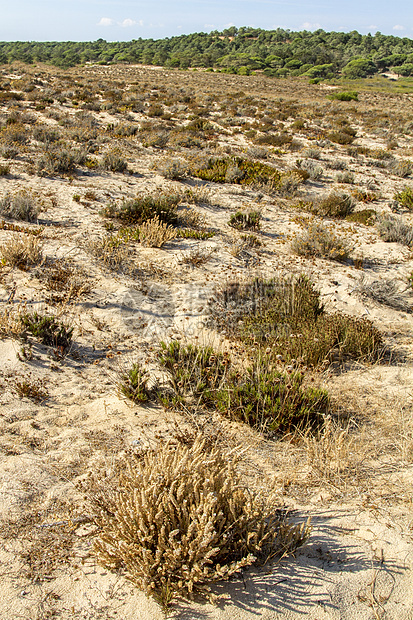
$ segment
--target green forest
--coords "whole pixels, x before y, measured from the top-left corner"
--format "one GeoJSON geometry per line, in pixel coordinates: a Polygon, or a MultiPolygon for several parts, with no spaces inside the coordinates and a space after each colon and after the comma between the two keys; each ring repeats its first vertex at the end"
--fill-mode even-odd
{"type": "Polygon", "coordinates": [[[18,60],[29,64],[41,62],[64,68],[89,63],[105,64],[114,63],[133,63],[185,69],[199,67],[217,71],[247,75],[260,70],[269,76],[280,77],[305,75],[311,79],[330,78],[341,76],[352,79],[360,78],[391,70],[402,76],[413,76],[413,40],[379,33],[362,35],[355,31],[349,33],[317,31],[264,30],[250,27],[231,27],[221,32],[197,33],[161,39],[139,39],[126,42],[108,42],[102,39],[92,42],[0,42],[0,64],[8,64],[18,60]]]}

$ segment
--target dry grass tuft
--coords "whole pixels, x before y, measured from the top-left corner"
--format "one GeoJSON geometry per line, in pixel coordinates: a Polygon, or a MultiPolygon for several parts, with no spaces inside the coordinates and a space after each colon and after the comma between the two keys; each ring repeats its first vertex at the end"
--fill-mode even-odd
{"type": "Polygon", "coordinates": [[[147,221],[140,226],[139,235],[139,240],[144,246],[160,248],[166,243],[176,237],[176,230],[171,226],[160,220],[158,214],[154,218],[147,221]]]}
{"type": "Polygon", "coordinates": [[[199,435],[191,445],[164,443],[154,450],[129,455],[119,461],[116,469],[110,474],[92,474],[82,487],[87,492],[92,518],[97,527],[95,551],[100,562],[109,569],[120,569],[131,581],[166,608],[177,595],[191,597],[194,591],[210,597],[209,583],[228,578],[246,566],[259,562],[264,563],[274,556],[287,554],[302,544],[309,536],[309,524],[291,525],[287,520],[284,512],[277,509],[275,495],[267,490],[254,493],[242,484],[236,469],[237,458],[235,452],[224,454],[216,447],[209,447],[199,435]]]}
{"type": "Polygon", "coordinates": [[[43,259],[42,248],[42,244],[36,237],[30,236],[23,236],[15,235],[7,242],[0,247],[1,262],[12,267],[16,267],[22,270],[28,270],[31,266],[40,264],[43,259]]]}

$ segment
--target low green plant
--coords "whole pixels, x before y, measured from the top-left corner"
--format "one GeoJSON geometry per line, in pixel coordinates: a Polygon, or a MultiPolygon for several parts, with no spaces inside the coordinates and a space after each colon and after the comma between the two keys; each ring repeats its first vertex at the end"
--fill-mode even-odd
{"type": "Polygon", "coordinates": [[[375,210],[371,209],[365,209],[353,212],[345,217],[345,221],[363,224],[367,226],[370,226],[374,224],[377,216],[375,210]]]}
{"type": "Polygon", "coordinates": [[[347,101],[358,101],[358,93],[354,91],[345,91],[343,92],[335,92],[328,96],[328,98],[332,100],[347,101]]]}
{"type": "Polygon", "coordinates": [[[251,211],[245,212],[237,211],[236,213],[231,215],[228,224],[232,227],[238,230],[259,230],[260,227],[261,213],[260,211],[251,211]]]}
{"type": "Polygon", "coordinates": [[[173,225],[178,225],[178,218],[177,207],[181,200],[181,194],[166,192],[157,192],[153,194],[140,195],[131,200],[124,201],[119,205],[112,203],[107,206],[102,212],[103,215],[109,218],[117,219],[124,223],[130,225],[132,224],[139,225],[157,215],[162,222],[173,225]]]}
{"type": "Polygon", "coordinates": [[[399,192],[394,195],[394,199],[402,206],[409,210],[409,211],[413,211],[413,188],[406,186],[399,192]]]}
{"type": "Polygon", "coordinates": [[[269,183],[277,186],[282,176],[280,172],[271,166],[256,161],[252,161],[238,157],[211,157],[197,161],[196,159],[191,162],[191,174],[196,177],[209,181],[220,183],[225,183],[229,182],[243,185],[260,184],[265,184],[269,183]]]}
{"type": "Polygon", "coordinates": [[[154,397],[154,390],[148,387],[149,373],[143,370],[142,369],[140,363],[134,362],[129,370],[124,370],[119,373],[118,381],[117,382],[119,393],[127,398],[137,404],[146,403],[154,397]]]}
{"type": "Polygon", "coordinates": [[[21,322],[25,329],[26,333],[31,335],[45,345],[66,351],[70,346],[72,339],[74,328],[61,321],[55,315],[42,315],[37,312],[31,313],[23,313],[20,318],[21,322]]]}

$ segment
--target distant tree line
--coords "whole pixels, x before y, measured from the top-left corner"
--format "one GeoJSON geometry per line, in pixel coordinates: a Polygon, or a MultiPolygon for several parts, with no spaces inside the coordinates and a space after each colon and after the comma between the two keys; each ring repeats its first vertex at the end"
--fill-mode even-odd
{"type": "Polygon", "coordinates": [[[126,42],[108,42],[102,39],[92,42],[0,42],[0,65],[20,61],[31,64],[41,62],[64,68],[87,63],[107,64],[112,63],[136,63],[186,69],[192,67],[199,67],[246,75],[256,70],[262,70],[266,75],[278,77],[305,75],[313,79],[335,77],[341,75],[350,78],[366,77],[390,69],[403,76],[413,75],[413,40],[379,33],[362,35],[355,31],[347,33],[318,30],[314,32],[305,31],[295,32],[283,29],[269,30],[247,27],[231,27],[221,32],[197,33],[162,39],[139,39],[126,42]]]}

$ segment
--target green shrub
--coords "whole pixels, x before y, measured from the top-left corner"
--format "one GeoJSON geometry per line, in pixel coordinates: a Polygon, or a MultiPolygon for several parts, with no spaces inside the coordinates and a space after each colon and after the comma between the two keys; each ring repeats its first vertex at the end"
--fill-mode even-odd
{"type": "Polygon", "coordinates": [[[48,316],[34,312],[30,314],[28,313],[21,315],[21,321],[26,331],[45,345],[65,350],[69,348],[72,338],[74,328],[60,321],[53,315],[48,316]]]}
{"type": "Polygon", "coordinates": [[[129,370],[121,371],[118,378],[118,387],[120,394],[124,396],[135,403],[143,403],[147,402],[153,398],[154,394],[153,390],[148,388],[148,384],[149,374],[141,369],[141,367],[138,363],[134,363],[129,370]]]}
{"type": "Polygon", "coordinates": [[[168,344],[161,342],[161,348],[158,355],[158,359],[162,367],[168,371],[169,382],[172,392],[166,392],[162,397],[164,404],[176,406],[185,403],[200,406],[210,406],[216,401],[216,392],[222,387],[228,374],[229,360],[228,355],[216,353],[211,347],[200,347],[190,344],[184,345],[177,341],[172,341],[168,344]]]}
{"type": "Polygon", "coordinates": [[[316,215],[323,217],[328,217],[336,219],[339,218],[344,218],[353,212],[356,204],[352,196],[344,193],[333,192],[313,202],[305,203],[307,210],[316,215]]]}
{"type": "Polygon", "coordinates": [[[87,159],[87,152],[82,150],[73,150],[60,147],[57,147],[48,149],[38,162],[37,169],[39,174],[52,174],[57,173],[62,174],[73,173],[78,165],[83,165],[87,159]]]}
{"type": "Polygon", "coordinates": [[[261,213],[258,211],[252,211],[244,213],[239,211],[231,215],[228,224],[232,227],[238,230],[259,230],[260,226],[261,213]]]}
{"type": "Polygon", "coordinates": [[[283,374],[271,368],[271,360],[264,358],[259,358],[252,367],[247,368],[244,373],[233,373],[224,387],[216,393],[216,398],[218,411],[232,418],[243,422],[269,436],[294,432],[298,430],[305,431],[317,429],[322,424],[323,416],[329,411],[329,399],[326,391],[312,388],[304,388],[302,384],[304,376],[298,373],[283,374]]]}
{"type": "Polygon", "coordinates": [[[209,181],[220,183],[224,183],[229,182],[243,185],[272,183],[276,188],[282,176],[281,173],[269,165],[236,157],[227,157],[221,158],[211,157],[201,161],[195,160],[191,162],[191,174],[196,177],[209,181]]]}
{"type": "Polygon", "coordinates": [[[405,187],[404,189],[394,195],[394,199],[402,206],[409,210],[413,210],[413,189],[410,187],[405,187]]]}
{"type": "Polygon", "coordinates": [[[248,283],[231,283],[216,293],[209,306],[210,314],[210,325],[218,330],[243,341],[249,346],[262,348],[266,346],[269,357],[279,356],[287,362],[294,360],[299,363],[315,366],[339,358],[351,357],[356,359],[375,360],[383,347],[380,333],[369,320],[350,317],[339,313],[331,314],[326,313],[320,299],[320,294],[305,276],[298,278],[276,278],[269,280],[256,279],[248,283]]]}
{"type": "Polygon", "coordinates": [[[327,138],[333,142],[342,145],[346,145],[351,144],[354,140],[354,136],[350,135],[350,134],[343,131],[336,131],[338,130],[330,132],[327,136],[327,138]]]}
{"type": "Polygon", "coordinates": [[[370,226],[374,224],[376,217],[376,212],[372,209],[364,209],[359,211],[351,213],[345,217],[346,221],[351,222],[359,223],[368,226],[370,226]]]}
{"type": "Polygon", "coordinates": [[[103,168],[110,171],[124,173],[127,169],[127,163],[121,155],[116,151],[112,151],[107,153],[106,153],[103,159],[102,164],[103,168]]]}
{"type": "Polygon", "coordinates": [[[177,206],[181,200],[181,195],[175,194],[158,192],[151,195],[142,195],[130,200],[125,201],[118,205],[112,203],[105,208],[102,213],[107,217],[117,219],[126,224],[134,224],[139,225],[157,216],[159,217],[160,221],[173,225],[177,225],[178,221],[177,206]]]}
{"type": "Polygon", "coordinates": [[[338,92],[340,93],[335,92],[328,96],[328,98],[332,100],[347,101],[358,101],[358,93],[354,91],[345,91],[343,92],[338,92]]]}

